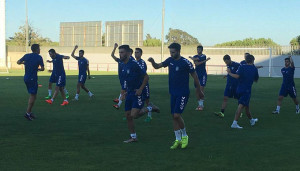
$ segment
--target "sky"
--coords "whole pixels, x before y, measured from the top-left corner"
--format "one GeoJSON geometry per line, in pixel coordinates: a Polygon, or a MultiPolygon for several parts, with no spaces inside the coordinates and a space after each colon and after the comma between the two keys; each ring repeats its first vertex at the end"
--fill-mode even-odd
{"type": "MultiPolygon", "coordinates": [[[[300,0],[165,0],[165,23],[164,36],[168,33],[169,28],[178,29],[185,31],[195,37],[205,46],[211,46],[220,43],[248,38],[270,38],[277,43],[281,45],[288,45],[291,39],[300,35],[300,15],[299,10],[300,4],[300,0]]],[[[144,36],[149,33],[152,37],[161,38],[162,20],[162,0],[61,0],[28,0],[28,18],[33,27],[38,30],[43,37],[47,37],[54,41],[59,41],[59,26],[61,22],[98,21],[102,21],[104,27],[106,21],[140,20],[144,20],[144,36]]],[[[6,0],[6,37],[12,37],[14,33],[19,31],[19,27],[25,23],[25,0],[6,0]]]]}

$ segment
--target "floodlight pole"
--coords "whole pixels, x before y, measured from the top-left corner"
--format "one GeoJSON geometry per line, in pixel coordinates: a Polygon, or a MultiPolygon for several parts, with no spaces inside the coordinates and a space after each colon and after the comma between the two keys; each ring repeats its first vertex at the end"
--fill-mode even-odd
{"type": "Polygon", "coordinates": [[[165,0],[163,0],[162,15],[162,26],[161,41],[161,63],[164,56],[164,23],[165,9],[165,0]]]}
{"type": "Polygon", "coordinates": [[[269,51],[269,77],[273,76],[272,75],[272,49],[270,46],[269,51]]]}
{"type": "Polygon", "coordinates": [[[26,38],[25,42],[26,40],[25,44],[26,48],[26,53],[28,53],[28,47],[29,39],[29,34],[28,36],[29,32],[28,34],[29,30],[28,26],[29,28],[28,23],[28,13],[27,0],[25,0],[26,6],[26,21],[25,25],[26,31],[26,38]]]}

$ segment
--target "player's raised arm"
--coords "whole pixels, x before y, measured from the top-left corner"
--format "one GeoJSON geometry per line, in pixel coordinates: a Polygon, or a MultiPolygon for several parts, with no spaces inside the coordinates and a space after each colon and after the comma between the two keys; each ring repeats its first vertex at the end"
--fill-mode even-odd
{"type": "Polygon", "coordinates": [[[75,46],[71,54],[71,55],[74,59],[78,58],[78,57],[74,55],[74,54],[78,47],[78,45],[75,45],[75,46]]]}
{"type": "Polygon", "coordinates": [[[295,68],[294,62],[293,61],[292,56],[289,56],[291,64],[291,67],[294,68],[295,68]]]}
{"type": "Polygon", "coordinates": [[[208,57],[206,60],[202,61],[194,61],[195,65],[197,66],[202,64],[210,60],[212,58],[208,57]]]}
{"type": "Polygon", "coordinates": [[[116,42],[114,45],[114,48],[111,54],[111,57],[117,62],[118,62],[118,58],[115,56],[115,52],[118,46],[118,45],[116,42]]]}
{"type": "Polygon", "coordinates": [[[158,69],[163,67],[163,64],[161,63],[156,63],[152,57],[151,56],[148,60],[152,65],[155,69],[158,69]]]}

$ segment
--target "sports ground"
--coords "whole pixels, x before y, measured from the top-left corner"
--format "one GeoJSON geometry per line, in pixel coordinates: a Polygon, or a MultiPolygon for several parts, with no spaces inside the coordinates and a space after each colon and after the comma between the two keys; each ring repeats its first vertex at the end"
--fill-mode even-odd
{"type": "MultiPolygon", "coordinates": [[[[253,84],[251,102],[252,115],[260,120],[254,127],[250,126],[248,119],[244,115],[239,121],[239,125],[245,128],[240,130],[230,128],[238,103],[234,100],[230,99],[224,118],[219,118],[213,113],[220,110],[226,81],[222,76],[209,76],[205,93],[205,110],[200,112],[194,110],[197,105],[192,79],[190,79],[190,98],[183,114],[189,138],[189,146],[185,149],[170,150],[169,148],[174,139],[170,110],[167,75],[150,75],[150,82],[151,101],[162,109],[160,114],[153,113],[153,121],[145,124],[143,117],[135,121],[139,142],[128,144],[122,142],[129,137],[126,121],[122,120],[124,113],[124,103],[120,110],[114,109],[112,100],[119,95],[120,89],[117,73],[109,72],[91,72],[93,79],[87,80],[86,85],[96,96],[91,100],[82,90],[79,101],[70,101],[69,106],[60,106],[62,100],[59,95],[51,106],[43,100],[47,93],[47,87],[50,73],[44,72],[39,74],[39,84],[41,84],[33,111],[38,118],[33,121],[27,121],[24,117],[27,105],[28,95],[23,79],[24,70],[14,70],[7,74],[0,75],[0,129],[0,170],[299,170],[300,150],[300,115],[295,114],[295,106],[290,98],[285,98],[279,115],[270,114],[275,109],[278,93],[283,78],[260,78],[259,82],[253,84]]],[[[77,71],[67,71],[67,88],[70,94],[70,99],[74,98],[77,80],[77,71]]],[[[300,79],[295,79],[296,89],[300,84],[300,79]]]]}

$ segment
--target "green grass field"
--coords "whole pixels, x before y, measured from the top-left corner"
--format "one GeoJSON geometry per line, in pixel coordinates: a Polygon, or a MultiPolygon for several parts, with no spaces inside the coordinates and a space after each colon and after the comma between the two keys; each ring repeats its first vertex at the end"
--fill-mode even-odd
{"type": "MultiPolygon", "coordinates": [[[[1,111],[0,118],[0,170],[137,170],[288,170],[299,170],[300,150],[300,115],[295,115],[295,106],[290,98],[285,98],[279,115],[272,115],[271,111],[275,109],[278,92],[281,85],[282,78],[261,78],[258,83],[254,83],[251,102],[251,109],[253,116],[259,118],[257,125],[251,127],[245,115],[240,119],[239,124],[244,127],[243,131],[230,128],[237,105],[236,101],[231,99],[225,113],[225,118],[218,118],[212,113],[220,110],[226,81],[220,76],[209,76],[206,90],[205,111],[199,112],[194,110],[197,105],[192,82],[190,86],[191,92],[189,102],[183,114],[190,141],[187,149],[170,150],[169,147],[175,139],[173,130],[169,104],[168,83],[168,75],[150,75],[150,81],[151,101],[162,109],[160,114],[153,114],[153,119],[151,123],[144,123],[144,117],[135,121],[139,142],[131,144],[124,144],[123,141],[129,137],[126,121],[122,120],[124,113],[124,103],[120,110],[114,109],[112,99],[119,95],[120,87],[116,73],[93,72],[94,79],[87,80],[86,85],[96,96],[91,101],[86,93],[82,91],[78,102],[70,101],[69,105],[65,107],[59,106],[62,101],[60,95],[51,106],[45,102],[44,98],[47,94],[47,87],[50,74],[46,72],[39,74],[39,83],[44,86],[39,88],[38,97],[33,111],[38,118],[31,122],[26,120],[23,116],[27,106],[28,95],[22,76],[25,71],[19,70],[6,75],[0,75],[0,107],[1,111]]],[[[74,98],[77,80],[76,71],[67,72],[67,88],[71,94],[70,98],[74,98]]],[[[296,84],[300,90],[300,79],[295,79],[296,84]]]]}

